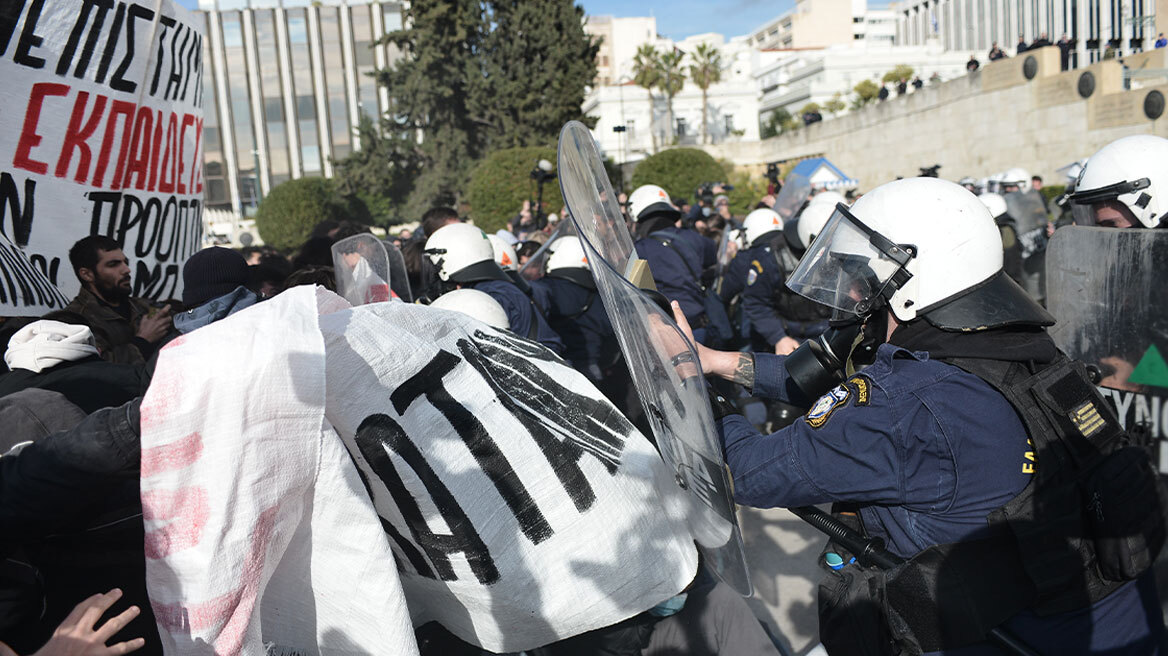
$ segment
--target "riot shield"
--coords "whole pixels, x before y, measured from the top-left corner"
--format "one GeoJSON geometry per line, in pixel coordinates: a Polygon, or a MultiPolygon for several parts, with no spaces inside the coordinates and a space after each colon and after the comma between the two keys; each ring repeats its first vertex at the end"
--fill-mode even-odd
{"type": "Polygon", "coordinates": [[[1008,214],[1017,222],[1019,235],[1039,229],[1045,229],[1047,221],[1047,214],[1040,191],[1031,190],[1026,192],[1011,192],[1003,195],[1007,205],[1008,214]]]}
{"type": "Polygon", "coordinates": [[[580,122],[568,122],[561,131],[558,154],[559,178],[563,196],[591,262],[593,275],[610,318],[663,460],[674,473],[677,485],[689,493],[688,525],[709,566],[729,585],[744,595],[752,593],[729,480],[712,417],[705,385],[695,351],[668,313],[626,278],[639,259],[590,131],[580,122]]]}
{"type": "Polygon", "coordinates": [[[382,240],[388,257],[388,267],[391,296],[397,298],[406,303],[412,303],[413,299],[403,255],[400,250],[392,241],[382,240]]]}
{"type": "Polygon", "coordinates": [[[551,254],[550,247],[559,237],[575,235],[577,230],[571,221],[562,221],[549,238],[519,269],[520,276],[529,281],[536,280],[543,277],[547,259],[551,254]]]}
{"type": "Polygon", "coordinates": [[[370,233],[351,236],[332,245],[332,252],[337,292],[354,306],[390,300],[389,271],[389,257],[383,243],[370,233]]]}
{"type": "Polygon", "coordinates": [[[811,189],[810,179],[802,174],[798,174],[793,171],[786,176],[773,208],[785,222],[793,219],[810,195],[811,189]]]}
{"type": "Polygon", "coordinates": [[[1158,459],[1161,473],[1168,473],[1168,449],[1163,441],[1168,434],[1168,297],[1168,289],[1161,277],[1168,268],[1168,231],[1070,226],[1058,229],[1050,241],[1046,255],[1048,308],[1058,321],[1048,332],[1064,352],[1097,371],[1104,396],[1112,403],[1122,424],[1135,438],[1159,442],[1158,459]]]}

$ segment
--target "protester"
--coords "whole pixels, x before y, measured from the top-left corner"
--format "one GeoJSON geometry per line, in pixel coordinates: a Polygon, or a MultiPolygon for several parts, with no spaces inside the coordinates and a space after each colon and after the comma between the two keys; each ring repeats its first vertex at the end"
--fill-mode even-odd
{"type": "Polygon", "coordinates": [[[1060,51],[1060,64],[1062,72],[1070,69],[1070,58],[1074,47],[1074,43],[1065,32],[1056,44],[1060,51]]]}
{"type": "Polygon", "coordinates": [[[1018,41],[1016,45],[1015,55],[1017,56],[1022,54],[1027,51],[1029,47],[1026,42],[1023,35],[1019,35],[1018,41]]]}
{"type": "Polygon", "coordinates": [[[973,72],[979,69],[980,63],[973,54],[970,58],[966,64],[966,68],[967,72],[973,72]]]}
{"type": "Polygon", "coordinates": [[[1158,36],[1154,44],[1155,49],[1162,48],[1168,46],[1168,39],[1162,31],[1158,36]]]}
{"type": "Polygon", "coordinates": [[[1032,50],[1053,45],[1049,39],[1046,32],[1041,32],[1039,38],[1037,39],[1029,45],[1028,50],[1032,50]]]}
{"type": "Polygon", "coordinates": [[[990,62],[996,61],[1007,57],[1006,53],[999,47],[997,42],[994,41],[988,54],[987,57],[990,62]]]}
{"type": "Polygon", "coordinates": [[[186,310],[174,318],[174,324],[178,332],[185,334],[228,316],[257,303],[260,299],[257,294],[248,288],[249,273],[246,261],[235,251],[218,247],[211,247],[198,252],[188,259],[183,268],[183,302],[186,310]]]}
{"type": "Polygon", "coordinates": [[[153,356],[157,346],[171,328],[171,316],[168,308],[152,306],[149,301],[131,296],[132,292],[130,265],[119,244],[108,237],[97,235],[78,240],[69,251],[70,262],[82,287],[78,294],[63,310],[79,316],[92,331],[102,358],[111,362],[141,364],[153,356]]]}

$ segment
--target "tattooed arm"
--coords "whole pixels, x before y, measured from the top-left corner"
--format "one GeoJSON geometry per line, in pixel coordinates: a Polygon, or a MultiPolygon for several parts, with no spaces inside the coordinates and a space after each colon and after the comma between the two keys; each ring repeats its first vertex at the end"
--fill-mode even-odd
{"type": "MultiPolygon", "coordinates": [[[[720,351],[709,348],[695,342],[695,346],[697,351],[703,373],[710,375],[715,375],[748,388],[753,388],[755,381],[755,363],[753,354],[734,351],[720,351]]],[[[692,339],[692,333],[685,317],[677,303],[673,301],[672,306],[675,320],[680,328],[692,339]]]]}

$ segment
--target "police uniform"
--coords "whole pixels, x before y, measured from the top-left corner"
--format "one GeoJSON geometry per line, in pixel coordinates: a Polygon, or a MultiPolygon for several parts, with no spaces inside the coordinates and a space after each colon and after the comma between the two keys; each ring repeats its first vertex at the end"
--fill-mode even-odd
{"type": "Polygon", "coordinates": [[[564,355],[564,345],[561,339],[548,324],[532,299],[511,282],[500,280],[480,280],[465,285],[468,287],[486,293],[496,300],[503,308],[507,315],[512,332],[522,337],[533,339],[547,347],[558,355],[564,355]]]}
{"type": "Polygon", "coordinates": [[[756,350],[772,352],[776,344],[785,336],[801,341],[820,335],[826,330],[831,313],[829,309],[797,294],[785,286],[785,279],[798,263],[798,259],[791,253],[781,232],[775,231],[756,240],[750,251],[743,293],[743,311],[750,323],[756,350]]]}
{"type": "MultiPolygon", "coordinates": [[[[868,533],[884,538],[890,551],[907,558],[931,546],[968,540],[990,531],[986,516],[1018,495],[1033,477],[1037,465],[1026,428],[1007,399],[979,377],[918,352],[883,343],[877,350],[875,363],[812,403],[805,417],[771,435],[762,437],[742,416],[728,414],[717,422],[738,503],[758,507],[794,507],[833,502],[856,502],[868,533]]],[[[1154,654],[1164,629],[1150,570],[1099,601],[1078,610],[1041,617],[1029,610],[1020,611],[1004,626],[1041,654],[1083,653],[1154,654]]],[[[809,406],[785,370],[786,357],[760,353],[755,356],[754,395],[809,406]]],[[[989,647],[959,651],[963,653],[1002,653],[989,647]]]]}
{"type": "Polygon", "coordinates": [[[571,279],[565,277],[562,269],[551,272],[540,279],[532,282],[532,287],[537,294],[542,293],[550,300],[546,320],[564,343],[564,357],[572,366],[586,375],[595,383],[603,378],[605,370],[618,360],[620,352],[614,329],[588,270],[582,268],[573,270],[582,274],[571,279]]]}
{"type": "Polygon", "coordinates": [[[658,290],[668,299],[677,301],[694,331],[695,340],[704,343],[706,338],[706,326],[708,322],[699,278],[700,266],[699,256],[693,252],[683,238],[678,238],[679,229],[671,227],[656,231],[636,241],[635,246],[638,256],[648,263],[658,290]]]}

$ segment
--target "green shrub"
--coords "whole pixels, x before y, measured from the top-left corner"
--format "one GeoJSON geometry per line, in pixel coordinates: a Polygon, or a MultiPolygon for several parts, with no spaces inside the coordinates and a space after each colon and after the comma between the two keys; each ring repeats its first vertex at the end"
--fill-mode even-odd
{"type": "MultiPolygon", "coordinates": [[[[471,174],[467,198],[470,205],[470,216],[477,226],[489,234],[503,228],[520,210],[525,200],[536,200],[537,185],[530,175],[538,160],[545,159],[556,163],[556,153],[553,147],[520,147],[495,151],[476,165],[471,174]]],[[[563,206],[558,180],[552,180],[543,185],[543,212],[559,212],[563,206]]]]}
{"type": "Polygon", "coordinates": [[[711,156],[702,150],[690,148],[675,148],[647,157],[638,164],[632,175],[630,189],[634,190],[642,185],[653,184],[664,188],[675,204],[685,200],[693,204],[695,191],[701,184],[709,182],[725,182],[727,177],[725,169],[711,156]]]}
{"type": "Polygon", "coordinates": [[[348,220],[368,225],[371,221],[370,213],[364,202],[354,196],[345,197],[339,194],[333,181],[318,177],[306,177],[285,182],[272,189],[260,203],[255,216],[256,227],[265,243],[283,251],[290,251],[300,246],[318,223],[325,220],[341,221],[348,220]]]}
{"type": "Polygon", "coordinates": [[[1066,190],[1066,185],[1044,185],[1040,192],[1048,202],[1049,205],[1053,207],[1055,199],[1064,194],[1066,190]]]}

